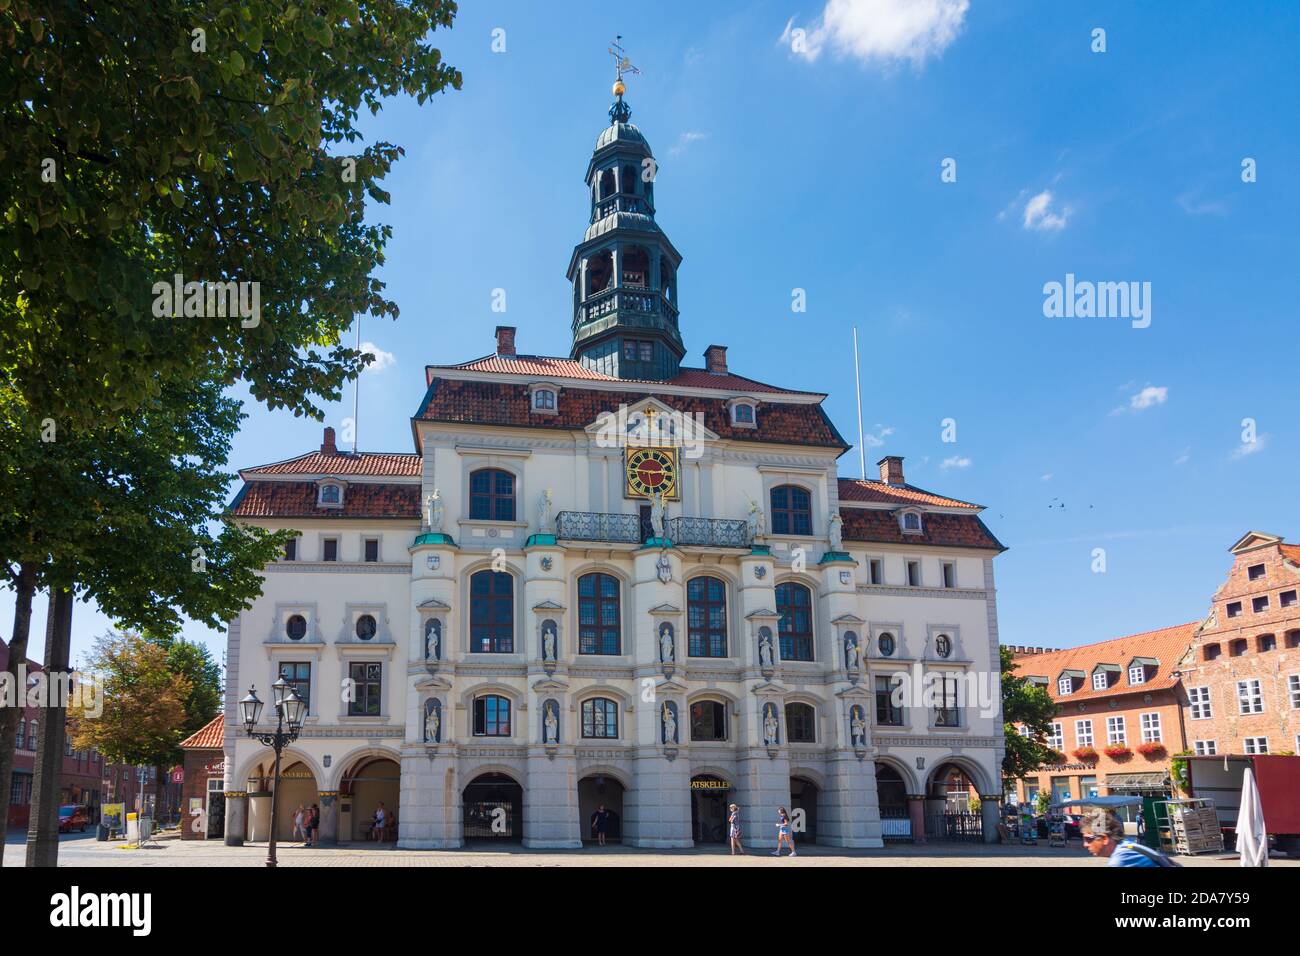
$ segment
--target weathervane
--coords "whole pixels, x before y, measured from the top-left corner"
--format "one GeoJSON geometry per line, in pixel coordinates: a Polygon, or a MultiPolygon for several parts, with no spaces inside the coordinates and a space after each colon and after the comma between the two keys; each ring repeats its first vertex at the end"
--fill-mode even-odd
{"type": "Polygon", "coordinates": [[[616,80],[613,86],[612,91],[616,97],[616,101],[611,107],[609,113],[612,123],[627,122],[630,118],[630,108],[622,100],[626,88],[623,80],[624,74],[638,75],[641,71],[631,63],[621,43],[622,36],[618,34],[607,52],[614,58],[616,70],[616,80]]]}

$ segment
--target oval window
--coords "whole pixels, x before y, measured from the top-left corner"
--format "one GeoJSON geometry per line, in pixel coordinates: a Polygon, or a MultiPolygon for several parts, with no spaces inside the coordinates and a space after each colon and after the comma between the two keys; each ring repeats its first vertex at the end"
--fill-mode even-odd
{"type": "Polygon", "coordinates": [[[362,640],[370,640],[375,636],[377,628],[376,622],[374,617],[368,614],[363,614],[358,619],[356,625],[356,633],[358,638],[362,640]]]}
{"type": "Polygon", "coordinates": [[[306,620],[302,615],[294,614],[287,619],[286,626],[286,633],[289,639],[296,641],[300,640],[305,636],[307,627],[306,620]]]}
{"type": "Polygon", "coordinates": [[[936,641],[936,650],[939,656],[945,658],[950,656],[952,650],[951,639],[946,635],[939,635],[936,641]]]}
{"type": "Polygon", "coordinates": [[[893,656],[896,648],[895,638],[889,633],[882,633],[878,639],[878,644],[881,655],[887,657],[893,656]]]}

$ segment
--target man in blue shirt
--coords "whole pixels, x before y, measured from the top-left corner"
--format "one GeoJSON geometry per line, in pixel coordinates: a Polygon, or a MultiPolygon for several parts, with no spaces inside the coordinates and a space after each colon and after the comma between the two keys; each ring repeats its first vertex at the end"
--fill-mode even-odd
{"type": "Polygon", "coordinates": [[[1112,811],[1104,808],[1097,808],[1090,813],[1083,825],[1083,842],[1089,853],[1095,856],[1108,858],[1107,866],[1128,867],[1174,867],[1179,866],[1158,851],[1125,837],[1123,823],[1112,811]]]}

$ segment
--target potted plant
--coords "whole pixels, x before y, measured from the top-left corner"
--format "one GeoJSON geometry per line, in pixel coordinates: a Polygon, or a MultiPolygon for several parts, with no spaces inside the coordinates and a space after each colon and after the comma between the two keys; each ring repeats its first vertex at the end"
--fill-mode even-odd
{"type": "Polygon", "coordinates": [[[1073,751],[1072,755],[1076,760],[1086,763],[1095,763],[1098,759],[1098,752],[1093,746],[1081,746],[1073,751]]]}
{"type": "Polygon", "coordinates": [[[1104,753],[1110,758],[1119,760],[1128,758],[1132,755],[1132,751],[1127,745],[1119,744],[1105,746],[1104,753]]]}
{"type": "Polygon", "coordinates": [[[1136,747],[1137,751],[1144,756],[1150,758],[1157,758],[1166,755],[1166,749],[1163,743],[1157,742],[1143,742],[1136,747]]]}

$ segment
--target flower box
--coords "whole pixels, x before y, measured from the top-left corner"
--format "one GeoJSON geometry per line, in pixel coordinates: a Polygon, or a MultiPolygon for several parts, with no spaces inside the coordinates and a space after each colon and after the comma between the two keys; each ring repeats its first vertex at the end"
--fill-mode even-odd
{"type": "Polygon", "coordinates": [[[1148,758],[1154,758],[1163,757],[1166,753],[1166,749],[1163,743],[1155,742],[1148,742],[1140,744],[1136,749],[1139,753],[1148,758]]]}
{"type": "Polygon", "coordinates": [[[1132,751],[1127,745],[1111,745],[1104,748],[1104,753],[1109,757],[1113,759],[1124,759],[1132,756],[1132,751]]]}
{"type": "Polygon", "coordinates": [[[1078,748],[1072,752],[1072,756],[1078,761],[1086,763],[1095,763],[1098,759],[1098,753],[1095,748],[1088,746],[1084,746],[1078,748]]]}

